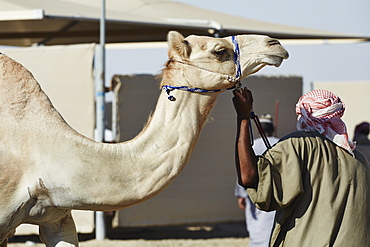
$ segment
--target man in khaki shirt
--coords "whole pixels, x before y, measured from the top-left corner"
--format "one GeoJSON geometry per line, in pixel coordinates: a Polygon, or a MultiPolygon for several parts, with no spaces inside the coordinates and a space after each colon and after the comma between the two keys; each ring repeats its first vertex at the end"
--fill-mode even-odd
{"type": "Polygon", "coordinates": [[[314,90],[301,97],[296,107],[298,118],[297,127],[300,131],[291,134],[283,138],[262,156],[256,156],[252,150],[249,130],[250,114],[253,104],[252,92],[246,89],[235,91],[233,101],[237,114],[238,126],[236,148],[236,165],[239,182],[243,187],[248,188],[248,194],[257,207],[266,211],[277,210],[276,214],[275,223],[270,242],[270,246],[315,247],[325,246],[366,247],[370,245],[370,167],[365,157],[348,140],[345,124],[340,119],[344,112],[344,104],[338,96],[326,90],[314,90]]]}

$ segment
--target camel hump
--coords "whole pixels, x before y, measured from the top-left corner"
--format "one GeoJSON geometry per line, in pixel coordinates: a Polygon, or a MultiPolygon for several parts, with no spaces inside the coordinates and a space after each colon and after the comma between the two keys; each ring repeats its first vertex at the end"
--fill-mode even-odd
{"type": "Polygon", "coordinates": [[[30,71],[26,69],[23,65],[11,58],[4,54],[0,54],[0,79],[2,84],[13,84],[11,85],[18,84],[22,84],[22,87],[32,87],[39,86],[35,79],[30,71]]]}
{"type": "MultiPolygon", "coordinates": [[[[35,80],[32,74],[22,65],[11,58],[5,55],[0,55],[0,85],[1,85],[0,89],[3,93],[5,91],[10,97],[14,97],[18,98],[20,96],[27,98],[30,96],[26,95],[36,90],[39,86],[35,80]]],[[[1,96],[2,98],[5,96],[2,92],[1,96]]]]}
{"type": "Polygon", "coordinates": [[[13,112],[13,114],[19,114],[24,111],[30,105],[35,103],[43,106],[51,104],[47,96],[41,89],[40,85],[35,79],[30,71],[26,69],[23,65],[11,58],[6,55],[2,54],[0,56],[0,109],[1,111],[5,110],[13,112]]]}

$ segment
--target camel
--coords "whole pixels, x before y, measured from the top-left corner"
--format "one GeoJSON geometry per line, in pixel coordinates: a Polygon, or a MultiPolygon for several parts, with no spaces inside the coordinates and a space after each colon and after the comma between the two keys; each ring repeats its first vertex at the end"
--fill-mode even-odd
{"type": "Polygon", "coordinates": [[[0,221],[0,247],[7,246],[7,240],[14,234],[16,227],[23,223],[27,223],[39,225],[40,240],[48,246],[78,246],[77,234],[71,214],[71,209],[82,210],[107,211],[118,210],[145,201],[163,191],[182,171],[193,150],[203,126],[219,94],[227,89],[232,89],[239,79],[254,73],[267,65],[279,67],[283,60],[288,58],[288,53],[277,40],[266,36],[254,35],[240,35],[232,37],[218,38],[191,35],[185,38],[177,31],[170,31],[167,36],[168,44],[168,60],[162,72],[161,85],[162,89],[155,109],[147,124],[139,135],[126,142],[114,144],[100,143],[83,136],[70,127],[52,105],[50,101],[30,72],[20,64],[5,55],[0,55],[0,221]],[[234,62],[234,47],[232,39],[237,40],[240,54],[240,71],[234,62]],[[234,77],[237,69],[240,73],[239,78],[234,77]]]}

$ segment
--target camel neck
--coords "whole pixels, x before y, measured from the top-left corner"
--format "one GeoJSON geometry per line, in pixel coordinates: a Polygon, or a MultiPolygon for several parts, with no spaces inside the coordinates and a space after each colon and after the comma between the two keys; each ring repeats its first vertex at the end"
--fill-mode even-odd
{"type": "Polygon", "coordinates": [[[75,200],[81,204],[80,209],[101,210],[112,210],[138,203],[156,195],[167,187],[178,175],[182,171],[192,152],[198,139],[200,132],[217,97],[218,93],[208,93],[202,94],[177,90],[174,94],[176,101],[169,101],[166,92],[161,91],[156,108],[148,124],[138,136],[131,140],[123,143],[113,144],[92,143],[83,139],[79,143],[78,149],[69,151],[80,160],[74,164],[75,175],[80,179],[72,179],[73,193],[53,199],[59,206],[67,207],[71,204],[75,204],[75,200]],[[93,175],[88,171],[94,171],[93,175]],[[86,199],[84,195],[89,195],[86,199]]]}

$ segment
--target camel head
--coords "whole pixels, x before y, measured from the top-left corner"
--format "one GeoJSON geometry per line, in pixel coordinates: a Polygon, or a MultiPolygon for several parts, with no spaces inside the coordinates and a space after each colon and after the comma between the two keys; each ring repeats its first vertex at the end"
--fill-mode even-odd
{"type": "MultiPolygon", "coordinates": [[[[288,53],[278,40],[268,36],[260,35],[239,35],[235,37],[237,37],[239,45],[240,51],[240,59],[242,74],[242,78],[255,73],[267,65],[278,67],[280,66],[284,59],[288,59],[289,55],[288,53]]],[[[227,40],[232,41],[232,37],[226,37],[227,40]]]]}
{"type": "Polygon", "coordinates": [[[166,69],[172,69],[176,67],[175,73],[181,73],[188,80],[180,82],[186,85],[175,85],[178,86],[187,86],[201,88],[210,90],[221,89],[226,89],[235,85],[237,68],[234,56],[235,46],[239,47],[241,75],[238,77],[241,79],[251,74],[255,73],[267,65],[279,67],[283,60],[288,58],[288,53],[277,40],[267,36],[257,35],[240,35],[232,37],[219,38],[191,35],[185,38],[179,33],[171,30],[168,34],[168,54],[169,60],[166,69]],[[233,40],[237,41],[237,46],[233,40]]]}

